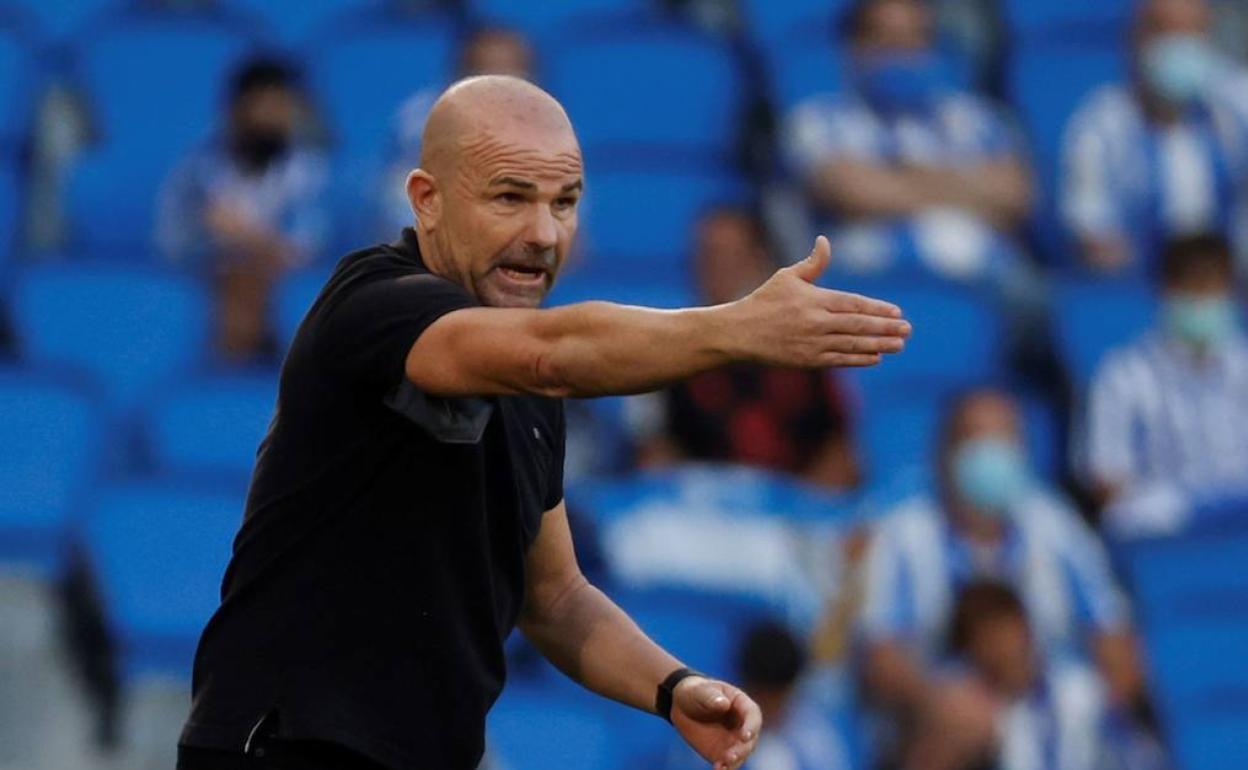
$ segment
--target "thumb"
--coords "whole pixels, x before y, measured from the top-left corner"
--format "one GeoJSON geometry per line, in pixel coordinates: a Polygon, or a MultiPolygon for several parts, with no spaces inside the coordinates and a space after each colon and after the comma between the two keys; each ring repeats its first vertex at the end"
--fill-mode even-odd
{"type": "Polygon", "coordinates": [[[728,712],[731,707],[731,699],[723,692],[721,688],[708,681],[689,688],[682,703],[682,709],[687,716],[699,721],[705,721],[717,718],[728,712]]]}
{"type": "Polygon", "coordinates": [[[807,257],[793,266],[795,273],[806,282],[813,283],[822,275],[830,262],[831,256],[831,248],[828,239],[821,234],[816,239],[813,249],[807,257]]]}

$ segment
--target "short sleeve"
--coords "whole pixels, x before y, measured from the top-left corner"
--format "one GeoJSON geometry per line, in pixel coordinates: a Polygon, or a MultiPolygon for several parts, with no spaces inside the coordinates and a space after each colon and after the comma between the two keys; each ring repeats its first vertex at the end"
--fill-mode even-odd
{"type": "Polygon", "coordinates": [[[428,327],[448,313],[478,305],[471,296],[458,285],[432,274],[409,274],[375,279],[359,286],[340,289],[346,294],[336,305],[326,308],[327,315],[316,331],[318,350],[326,356],[332,367],[356,381],[388,390],[403,380],[407,356],[413,344],[428,327]]]}
{"type": "Polygon", "coordinates": [[[563,487],[566,443],[566,423],[564,403],[560,400],[553,400],[555,414],[552,429],[553,450],[551,462],[547,477],[547,494],[543,510],[548,511],[556,507],[564,498],[564,491],[563,487]]]}
{"type": "Polygon", "coordinates": [[[863,599],[859,619],[859,632],[864,639],[871,642],[890,641],[900,639],[913,629],[905,622],[906,582],[906,573],[898,544],[889,527],[885,526],[874,533],[865,566],[865,575],[863,599]]]}
{"type": "Polygon", "coordinates": [[[1135,386],[1126,354],[1112,354],[1092,378],[1087,397],[1086,418],[1082,439],[1083,445],[1082,462],[1085,480],[1093,483],[1120,484],[1131,480],[1138,475],[1135,433],[1135,386]]]}
{"type": "Polygon", "coordinates": [[[1127,601],[1114,579],[1104,547],[1087,526],[1070,511],[1066,528],[1063,558],[1071,584],[1076,611],[1080,621],[1099,631],[1106,632],[1120,630],[1130,621],[1127,601]]]}

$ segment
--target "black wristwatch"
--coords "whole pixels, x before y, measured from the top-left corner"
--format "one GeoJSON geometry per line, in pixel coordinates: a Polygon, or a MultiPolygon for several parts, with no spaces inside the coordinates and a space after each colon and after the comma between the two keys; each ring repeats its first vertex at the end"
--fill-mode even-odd
{"type": "Polygon", "coordinates": [[[682,667],[672,672],[658,685],[655,700],[655,713],[670,723],[674,691],[677,685],[683,680],[692,676],[705,677],[702,673],[687,667],[682,667]]]}

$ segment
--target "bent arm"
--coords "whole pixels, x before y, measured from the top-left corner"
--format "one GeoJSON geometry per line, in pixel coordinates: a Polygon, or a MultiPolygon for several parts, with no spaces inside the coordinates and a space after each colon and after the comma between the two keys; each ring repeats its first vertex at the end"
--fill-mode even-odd
{"type": "Polygon", "coordinates": [[[812,283],[830,260],[828,241],[822,237],[808,259],[776,272],[762,287],[741,300],[724,305],[669,311],[595,302],[550,309],[465,308],[448,313],[431,324],[412,345],[405,362],[406,376],[428,394],[451,396],[529,393],[560,397],[628,394],[652,390],[699,372],[739,360],[798,367],[864,366],[878,363],[882,354],[900,351],[910,328],[895,305],[852,294],[815,287],[812,283]]]}
{"type": "Polygon", "coordinates": [[[653,711],[656,689],[667,675],[683,664],[649,639],[624,611],[584,578],[575,560],[565,507],[562,503],[544,515],[541,529],[526,561],[526,596],[519,627],[538,650],[568,676],[600,695],[645,711],[653,711]]]}

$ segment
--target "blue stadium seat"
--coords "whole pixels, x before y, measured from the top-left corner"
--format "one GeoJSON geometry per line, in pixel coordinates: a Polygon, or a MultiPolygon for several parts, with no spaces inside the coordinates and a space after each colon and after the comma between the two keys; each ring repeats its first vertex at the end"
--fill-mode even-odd
{"type": "Polygon", "coordinates": [[[0,422],[5,440],[0,441],[0,562],[22,563],[50,574],[57,568],[72,514],[95,475],[97,453],[102,447],[99,414],[93,402],[77,389],[27,370],[7,368],[0,370],[0,422]]]}
{"type": "Polygon", "coordinates": [[[275,371],[248,375],[238,374],[196,379],[180,384],[161,400],[148,417],[147,434],[155,465],[160,472],[181,475],[221,475],[247,479],[255,463],[257,449],[274,415],[277,386],[275,371]]]}
{"type": "Polygon", "coordinates": [[[927,471],[931,466],[945,400],[939,396],[913,387],[908,383],[883,383],[864,389],[859,431],[865,474],[869,484],[875,486],[888,483],[900,475],[927,471]]]}
{"type": "Polygon", "coordinates": [[[1153,291],[1145,285],[1125,280],[1067,279],[1056,282],[1053,292],[1054,337],[1059,355],[1075,384],[1086,385],[1106,353],[1112,348],[1129,343],[1152,326],[1157,310],[1157,302],[1153,291]]]}
{"type": "Polygon", "coordinates": [[[272,311],[271,323],[283,350],[289,347],[301,322],[329,277],[328,271],[320,267],[311,267],[290,274],[284,277],[277,287],[271,307],[272,311]]]}
{"type": "Polygon", "coordinates": [[[487,743],[489,754],[500,759],[500,765],[511,770],[554,770],[558,768],[576,768],[580,770],[616,770],[616,747],[598,704],[586,703],[583,699],[562,697],[539,689],[513,684],[507,687],[487,717],[487,743]]]}
{"type": "Polygon", "coordinates": [[[208,488],[169,481],[137,481],[113,485],[98,493],[83,525],[88,553],[100,579],[104,604],[120,641],[124,675],[131,679],[148,675],[172,675],[188,679],[198,634],[219,602],[220,585],[243,510],[243,489],[208,488]]]}
{"type": "Polygon", "coordinates": [[[11,263],[11,257],[19,246],[20,218],[22,211],[22,198],[18,173],[12,164],[0,160],[0,281],[6,276],[11,263]]]}
{"type": "Polygon", "coordinates": [[[1132,0],[1099,0],[1093,3],[1082,0],[1002,0],[1001,13],[1009,31],[1018,38],[1031,39],[1044,38],[1051,39],[1081,37],[1086,40],[1095,39],[1121,41],[1125,44],[1129,19],[1133,5],[1132,0]]]}
{"type": "Polygon", "coordinates": [[[1033,466],[1045,479],[1054,480],[1059,479],[1066,466],[1066,458],[1062,446],[1065,427],[1061,423],[1063,417],[1052,402],[1040,396],[1028,395],[1021,398],[1021,404],[1026,447],[1033,466]]]}
{"type": "Polygon", "coordinates": [[[150,244],[154,225],[154,207],[160,185],[177,162],[221,121],[227,77],[253,47],[253,40],[225,22],[208,18],[135,13],[114,18],[83,40],[78,52],[79,71],[99,137],[99,145],[84,155],[73,175],[68,201],[74,237],[83,245],[125,248],[150,244]]]}
{"type": "Polygon", "coordinates": [[[586,256],[585,264],[577,268],[587,276],[613,281],[644,282],[655,286],[689,287],[691,277],[687,254],[693,242],[693,225],[706,210],[718,204],[739,202],[744,196],[744,187],[737,177],[723,173],[646,172],[630,170],[596,172],[591,176],[582,214],[582,243],[586,256]]]}
{"type": "Polygon", "coordinates": [[[10,0],[15,6],[32,17],[38,25],[38,32],[55,42],[64,42],[83,30],[88,23],[103,15],[132,4],[132,0],[10,0]]]}
{"type": "Polygon", "coordinates": [[[0,151],[8,153],[18,149],[31,128],[36,75],[36,67],[33,53],[28,42],[18,27],[0,27],[0,151]]]}
{"type": "Polygon", "coordinates": [[[352,11],[365,11],[379,4],[378,0],[226,0],[227,4],[259,19],[266,24],[271,35],[276,41],[286,46],[296,46],[306,42],[328,24],[350,16],[352,11]]]}
{"type": "Polygon", "coordinates": [[[201,363],[208,349],[209,307],[204,288],[191,278],[136,267],[62,264],[30,267],[19,274],[12,298],[12,319],[21,358],[38,366],[68,368],[90,375],[102,390],[107,404],[114,409],[128,410],[157,388],[201,363]]]}
{"type": "Polygon", "coordinates": [[[823,279],[834,288],[859,292],[898,304],[913,327],[912,337],[908,340],[903,354],[887,357],[880,366],[855,371],[868,399],[872,389],[884,383],[903,382],[910,385],[921,385],[924,392],[937,394],[998,378],[1002,372],[1003,324],[999,311],[988,298],[970,289],[948,283],[920,281],[904,284],[868,279],[852,280],[833,275],[823,279]]]}
{"type": "Polygon", "coordinates": [[[849,75],[844,52],[830,41],[827,35],[815,40],[813,36],[787,50],[780,50],[767,57],[765,64],[770,80],[772,95],[782,117],[801,102],[815,95],[841,92],[847,87],[849,75]]]}
{"type": "Polygon", "coordinates": [[[850,4],[849,0],[788,0],[782,3],[771,0],[740,0],[739,5],[744,31],[759,49],[776,52],[793,49],[793,41],[811,31],[817,34],[826,42],[837,38],[836,25],[850,4]]]}
{"type": "Polygon", "coordinates": [[[371,160],[387,145],[388,135],[398,108],[408,96],[422,89],[443,87],[452,78],[456,40],[452,26],[440,18],[416,20],[405,18],[363,19],[359,23],[347,25],[319,45],[316,56],[310,61],[311,85],[327,120],[339,157],[354,161],[371,160]]]}
{"type": "Polygon", "coordinates": [[[1013,48],[1006,83],[1007,97],[1014,106],[1029,137],[1040,200],[1036,206],[1035,227],[1043,249],[1058,262],[1062,261],[1059,220],[1053,196],[1059,176],[1058,169],[1061,143],[1068,121],[1088,94],[1101,85],[1126,80],[1126,63],[1120,40],[1089,44],[1058,40],[1045,43],[1021,43],[1013,48]]]}
{"type": "Polygon", "coordinates": [[[477,22],[519,30],[540,46],[545,39],[566,31],[568,27],[584,21],[602,18],[644,14],[654,3],[650,0],[578,0],[574,2],[530,2],[526,0],[468,0],[465,4],[470,19],[477,22]]]}
{"type": "Polygon", "coordinates": [[[1248,616],[1248,571],[1243,570],[1248,561],[1248,535],[1223,535],[1219,536],[1167,538],[1129,542],[1120,548],[1122,564],[1146,626],[1162,628],[1195,623],[1217,622],[1248,616]]]}
{"type": "Polygon", "coordinates": [[[647,166],[657,170],[723,162],[737,147],[747,94],[738,63],[729,47],[721,41],[682,26],[652,25],[595,30],[563,41],[551,52],[549,85],[552,92],[561,99],[571,117],[592,166],[647,166]]]}
{"type": "Polygon", "coordinates": [[[735,651],[744,632],[749,625],[770,615],[769,608],[761,602],[744,599],[735,595],[683,589],[664,588],[620,592],[612,598],[628,612],[643,630],[660,645],[691,666],[714,676],[731,680],[736,674],[735,651]]]}
{"type": "Polygon", "coordinates": [[[1166,724],[1166,733],[1178,767],[1184,770],[1241,770],[1248,765],[1248,712],[1243,699],[1246,691],[1241,690],[1235,697],[1240,701],[1231,708],[1204,709],[1196,712],[1186,711],[1179,713],[1166,724]]]}

